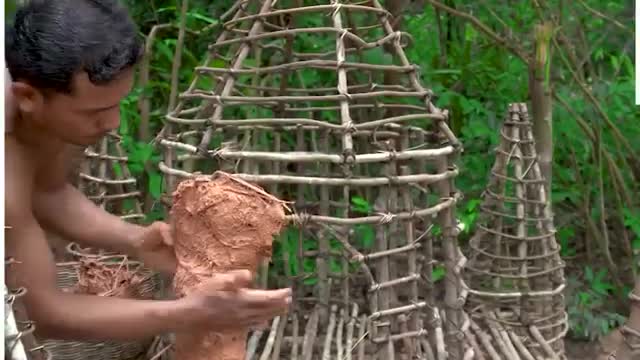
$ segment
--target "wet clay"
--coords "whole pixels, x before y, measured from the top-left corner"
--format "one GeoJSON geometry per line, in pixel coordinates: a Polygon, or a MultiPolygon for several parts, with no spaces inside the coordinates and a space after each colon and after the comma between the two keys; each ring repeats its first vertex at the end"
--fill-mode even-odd
{"type": "MultiPolygon", "coordinates": [[[[174,288],[177,296],[182,297],[198,286],[202,281],[219,273],[233,270],[246,269],[255,274],[260,263],[271,255],[273,237],[281,231],[286,222],[283,202],[270,195],[260,188],[224,173],[217,173],[214,177],[199,177],[186,180],[180,183],[173,195],[173,202],[171,217],[175,227],[175,248],[179,265],[174,280],[174,288]]],[[[210,331],[193,330],[193,332],[176,334],[176,358],[182,360],[244,360],[248,329],[243,328],[210,331]]]]}
{"type": "Polygon", "coordinates": [[[129,270],[125,262],[117,266],[109,266],[106,264],[92,260],[83,260],[79,262],[77,269],[77,274],[78,280],[75,286],[67,290],[73,293],[126,298],[142,298],[138,290],[140,285],[144,281],[144,277],[139,273],[129,270]]]}

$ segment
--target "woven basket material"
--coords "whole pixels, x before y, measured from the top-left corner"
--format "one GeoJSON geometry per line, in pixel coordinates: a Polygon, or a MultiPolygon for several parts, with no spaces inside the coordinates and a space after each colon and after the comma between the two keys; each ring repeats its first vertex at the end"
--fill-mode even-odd
{"type": "MultiPolygon", "coordinates": [[[[87,359],[96,360],[121,360],[132,359],[143,353],[151,343],[152,339],[144,341],[126,341],[122,342],[114,341],[78,341],[46,340],[42,341],[42,345],[53,355],[53,359],[58,360],[83,360],[87,359]]],[[[141,267],[141,264],[134,262],[128,262],[130,271],[137,268],[146,279],[137,287],[139,297],[144,298],[152,298],[157,289],[157,280],[155,274],[149,270],[141,267]]],[[[59,288],[63,289],[67,289],[75,286],[78,280],[77,273],[77,267],[80,262],[71,262],[67,263],[62,263],[57,265],[57,283],[59,288]]],[[[121,266],[121,261],[124,257],[114,257],[101,258],[102,262],[115,267],[121,266]]]]}

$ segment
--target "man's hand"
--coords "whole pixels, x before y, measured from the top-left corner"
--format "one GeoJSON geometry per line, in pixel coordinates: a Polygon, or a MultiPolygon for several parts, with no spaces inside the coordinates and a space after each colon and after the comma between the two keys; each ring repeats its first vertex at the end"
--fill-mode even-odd
{"type": "Polygon", "coordinates": [[[173,232],[169,224],[162,222],[155,222],[144,228],[134,241],[134,252],[145,265],[150,268],[168,274],[174,274],[177,266],[177,262],[175,253],[173,237],[173,232]]]}
{"type": "Polygon", "coordinates": [[[188,329],[199,328],[205,329],[248,328],[262,325],[276,316],[286,313],[291,301],[291,289],[269,290],[250,289],[252,280],[250,271],[243,270],[219,274],[215,274],[196,289],[180,300],[188,310],[187,322],[184,326],[188,329]]]}

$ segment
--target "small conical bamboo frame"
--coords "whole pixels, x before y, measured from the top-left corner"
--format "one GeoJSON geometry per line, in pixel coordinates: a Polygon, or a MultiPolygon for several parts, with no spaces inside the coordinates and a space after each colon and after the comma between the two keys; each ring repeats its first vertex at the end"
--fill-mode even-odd
{"type": "Polygon", "coordinates": [[[562,292],[565,286],[564,264],[560,257],[550,207],[537,159],[534,141],[526,105],[521,103],[509,105],[508,116],[501,130],[501,139],[488,187],[484,193],[477,233],[470,239],[469,261],[465,267],[464,285],[469,294],[467,308],[473,323],[478,323],[479,337],[488,344],[483,347],[493,360],[496,354],[506,359],[559,359],[564,357],[563,338],[567,331],[567,319],[562,292]]]}

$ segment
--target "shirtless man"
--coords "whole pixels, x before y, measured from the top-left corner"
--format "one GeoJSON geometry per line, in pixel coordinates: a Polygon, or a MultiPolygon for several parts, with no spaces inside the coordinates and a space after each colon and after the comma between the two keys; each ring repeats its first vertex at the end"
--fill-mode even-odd
{"type": "Polygon", "coordinates": [[[133,225],[103,211],[67,182],[71,147],[93,145],[108,132],[119,127],[119,103],[131,89],[134,79],[134,67],[140,59],[143,48],[137,36],[136,29],[125,9],[115,0],[32,0],[17,12],[13,26],[8,27],[6,37],[6,60],[13,82],[4,86],[11,91],[5,101],[9,107],[5,137],[5,214],[6,254],[20,262],[8,268],[7,285],[12,288],[25,287],[29,292],[23,297],[30,319],[34,321],[41,337],[80,340],[129,340],[146,338],[168,332],[197,328],[221,329],[232,324],[249,326],[261,324],[284,312],[291,300],[290,289],[267,291],[250,289],[250,273],[241,271],[212,278],[197,291],[182,299],[155,301],[110,298],[63,293],[56,286],[56,269],[53,256],[45,235],[45,229],[86,246],[103,248],[130,254],[156,270],[170,274],[175,271],[176,263],[169,224],[158,222],[145,226],[133,225]]]}

